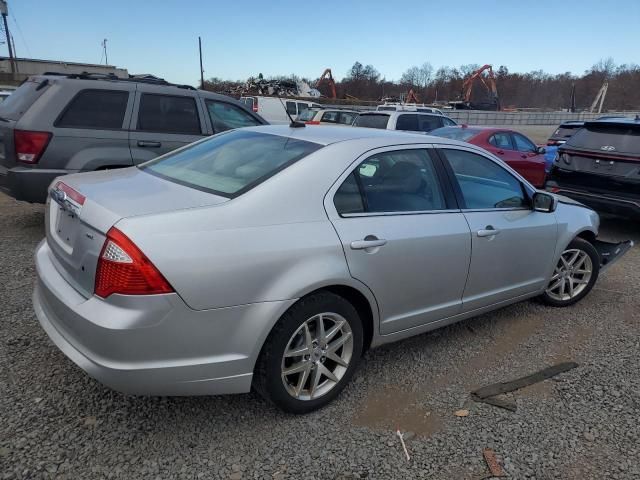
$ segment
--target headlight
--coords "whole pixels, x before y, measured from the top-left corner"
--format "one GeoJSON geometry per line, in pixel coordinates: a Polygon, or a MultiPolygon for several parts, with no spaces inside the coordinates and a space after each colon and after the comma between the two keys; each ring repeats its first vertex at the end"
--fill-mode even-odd
{"type": "Polygon", "coordinates": [[[563,153],[561,156],[563,161],[566,165],[569,165],[571,162],[571,158],[567,153],[563,153]]]}

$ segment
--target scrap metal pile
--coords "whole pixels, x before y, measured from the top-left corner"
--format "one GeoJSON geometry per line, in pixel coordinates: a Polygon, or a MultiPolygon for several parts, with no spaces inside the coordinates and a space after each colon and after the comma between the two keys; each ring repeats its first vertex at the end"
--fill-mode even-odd
{"type": "Polygon", "coordinates": [[[277,95],[285,97],[312,97],[316,98],[322,96],[317,89],[310,87],[308,83],[300,80],[286,79],[266,79],[260,77],[250,77],[244,85],[234,87],[230,93],[237,95],[255,94],[256,95],[277,95]]]}

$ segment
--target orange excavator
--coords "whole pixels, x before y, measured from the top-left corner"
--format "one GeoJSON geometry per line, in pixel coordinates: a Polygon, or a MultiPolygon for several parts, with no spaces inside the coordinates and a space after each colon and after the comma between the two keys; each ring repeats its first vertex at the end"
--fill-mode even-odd
{"type": "Polygon", "coordinates": [[[464,81],[462,89],[463,90],[462,95],[463,101],[466,108],[488,110],[500,110],[500,106],[495,77],[492,67],[492,65],[486,64],[474,72],[469,78],[464,81]],[[473,103],[471,101],[471,97],[473,85],[478,80],[481,82],[489,93],[489,102],[473,103]],[[488,71],[487,75],[483,75],[483,71],[488,71]]]}
{"type": "Polygon", "coordinates": [[[332,76],[332,72],[330,68],[327,68],[322,74],[317,83],[315,88],[318,89],[320,85],[324,82],[329,86],[331,93],[330,99],[335,99],[337,98],[335,81],[332,76]]]}
{"type": "Polygon", "coordinates": [[[406,96],[405,103],[420,103],[417,96],[412,88],[408,91],[408,92],[406,96]]]}

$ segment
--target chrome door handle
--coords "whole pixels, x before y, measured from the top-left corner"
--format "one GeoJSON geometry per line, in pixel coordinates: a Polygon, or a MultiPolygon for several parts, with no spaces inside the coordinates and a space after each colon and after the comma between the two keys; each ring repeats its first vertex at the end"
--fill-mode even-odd
{"type": "Polygon", "coordinates": [[[360,250],[364,249],[380,247],[386,245],[387,240],[383,239],[379,239],[375,238],[376,239],[367,239],[355,241],[351,242],[350,247],[354,250],[360,250]]]}
{"type": "Polygon", "coordinates": [[[156,148],[161,147],[161,142],[153,141],[138,141],[137,144],[139,147],[146,148],[156,148]]]}
{"type": "Polygon", "coordinates": [[[497,235],[500,233],[500,230],[496,229],[490,225],[485,228],[478,231],[477,232],[477,236],[480,237],[489,237],[497,235]]]}

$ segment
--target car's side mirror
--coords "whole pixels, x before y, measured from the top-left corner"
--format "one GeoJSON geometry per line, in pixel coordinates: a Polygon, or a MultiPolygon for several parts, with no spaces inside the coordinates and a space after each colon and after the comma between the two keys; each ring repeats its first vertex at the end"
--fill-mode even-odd
{"type": "Polygon", "coordinates": [[[556,197],[550,194],[542,192],[536,192],[533,196],[533,209],[539,212],[550,213],[555,211],[557,206],[558,201],[556,197]]]}
{"type": "Polygon", "coordinates": [[[546,148],[544,147],[538,147],[537,149],[537,153],[540,154],[545,154],[546,152],[546,148]]]}

